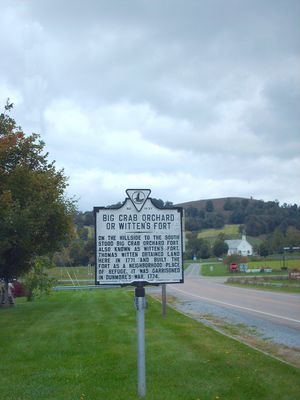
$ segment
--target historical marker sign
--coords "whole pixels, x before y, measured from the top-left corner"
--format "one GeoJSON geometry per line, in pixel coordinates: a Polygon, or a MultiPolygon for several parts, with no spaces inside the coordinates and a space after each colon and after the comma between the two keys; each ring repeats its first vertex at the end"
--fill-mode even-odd
{"type": "Polygon", "coordinates": [[[143,283],[183,283],[182,251],[183,247],[182,230],[182,208],[176,207],[159,209],[152,202],[149,189],[128,189],[126,192],[128,197],[120,208],[95,207],[96,266],[96,284],[103,285],[121,285],[143,283]]]}

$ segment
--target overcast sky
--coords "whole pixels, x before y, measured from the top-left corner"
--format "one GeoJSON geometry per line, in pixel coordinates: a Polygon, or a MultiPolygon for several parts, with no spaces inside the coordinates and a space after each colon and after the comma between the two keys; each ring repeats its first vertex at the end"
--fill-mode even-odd
{"type": "Polygon", "coordinates": [[[3,106],[8,96],[16,105],[12,115],[27,133],[40,132],[51,160],[56,160],[57,167],[64,168],[69,180],[68,195],[77,197],[80,211],[91,210],[93,206],[103,206],[124,200],[126,188],[148,188],[152,190],[151,196],[176,203],[193,200],[235,196],[300,204],[300,0],[62,0],[0,0],[0,101],[3,106]]]}

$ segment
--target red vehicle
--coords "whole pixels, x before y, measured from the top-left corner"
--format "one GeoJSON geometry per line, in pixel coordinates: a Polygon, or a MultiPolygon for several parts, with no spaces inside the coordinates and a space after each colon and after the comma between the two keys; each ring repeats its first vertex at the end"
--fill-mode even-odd
{"type": "Polygon", "coordinates": [[[230,272],[237,272],[238,270],[238,264],[234,263],[231,263],[229,268],[230,272]]]}
{"type": "Polygon", "coordinates": [[[14,297],[24,297],[25,295],[25,289],[23,284],[17,281],[14,281],[13,283],[14,297]]]}

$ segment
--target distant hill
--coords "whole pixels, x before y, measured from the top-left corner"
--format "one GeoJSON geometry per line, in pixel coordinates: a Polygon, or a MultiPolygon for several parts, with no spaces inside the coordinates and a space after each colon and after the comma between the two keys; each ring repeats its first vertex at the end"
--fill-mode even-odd
{"type": "MultiPolygon", "coordinates": [[[[227,198],[204,199],[176,204],[176,206],[182,206],[185,210],[185,229],[188,231],[200,231],[206,229],[221,229],[227,224],[233,224],[240,225],[247,235],[256,237],[262,235],[267,235],[273,232],[278,227],[284,234],[290,226],[300,230],[300,208],[296,204],[292,205],[284,204],[281,207],[277,201],[264,201],[251,198],[235,197],[225,197],[227,198]]],[[[94,225],[93,212],[78,213],[74,222],[81,228],[94,225]]],[[[153,199],[158,207],[168,207],[173,204],[159,199],[153,199]]]]}
{"type": "Polygon", "coordinates": [[[239,202],[246,201],[251,202],[253,203],[263,201],[261,200],[256,200],[251,198],[233,197],[228,197],[224,198],[206,199],[191,201],[176,204],[176,206],[179,206],[184,208],[188,208],[192,207],[203,210],[207,208],[206,207],[208,201],[212,201],[215,211],[222,212],[224,212],[224,205],[229,202],[239,202]]]}
{"type": "Polygon", "coordinates": [[[276,228],[280,228],[281,232],[286,232],[287,228],[291,226],[299,230],[300,228],[300,209],[296,204],[292,205],[284,204],[281,207],[277,201],[267,201],[238,197],[225,197],[227,198],[206,199],[175,204],[185,209],[185,222],[186,230],[191,231],[200,231],[204,229],[217,229],[221,228],[226,224],[235,224],[242,225],[248,235],[255,236],[263,235],[272,233],[276,228]]]}

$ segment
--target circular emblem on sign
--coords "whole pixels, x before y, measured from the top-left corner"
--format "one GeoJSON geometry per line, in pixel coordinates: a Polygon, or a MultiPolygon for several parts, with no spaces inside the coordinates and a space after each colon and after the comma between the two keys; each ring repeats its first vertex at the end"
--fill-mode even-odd
{"type": "Polygon", "coordinates": [[[133,199],[134,203],[138,204],[142,204],[144,201],[146,196],[145,195],[143,192],[144,191],[135,191],[132,196],[132,201],[133,199]]]}

